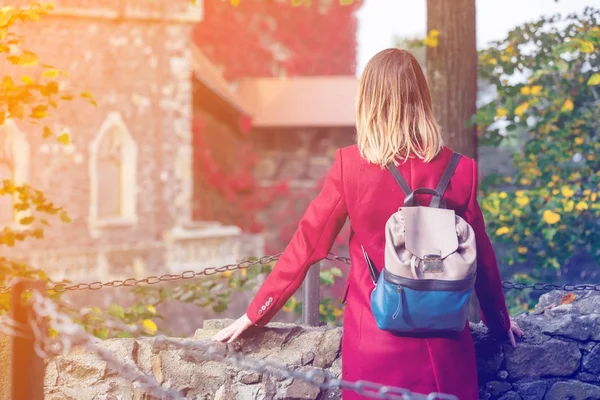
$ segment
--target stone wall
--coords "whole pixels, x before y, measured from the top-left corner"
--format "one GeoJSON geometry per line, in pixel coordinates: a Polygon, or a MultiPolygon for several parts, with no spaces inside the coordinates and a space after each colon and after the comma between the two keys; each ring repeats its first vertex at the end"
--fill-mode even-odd
{"type": "MultiPolygon", "coordinates": [[[[473,325],[472,329],[477,353],[481,393],[481,399],[522,400],[600,400],[600,293],[579,294],[573,303],[561,305],[563,293],[553,292],[542,296],[534,313],[516,318],[527,334],[514,350],[506,343],[498,343],[491,339],[482,325],[473,325]]],[[[190,399],[242,400],[340,399],[339,393],[335,391],[327,393],[298,380],[269,377],[249,371],[241,371],[214,361],[203,361],[198,354],[158,345],[153,338],[136,339],[115,339],[104,342],[104,346],[116,354],[124,362],[135,364],[144,372],[153,376],[165,387],[180,389],[190,399]]],[[[265,328],[251,328],[243,338],[226,347],[250,357],[277,362],[295,370],[307,372],[313,369],[324,369],[336,377],[341,373],[340,344],[342,332],[340,328],[322,327],[304,327],[288,324],[273,323],[265,328]]],[[[47,400],[142,399],[142,395],[103,362],[79,349],[75,349],[71,354],[49,360],[45,380],[47,400]]],[[[210,320],[193,337],[202,343],[209,344],[211,335],[232,321],[228,320],[210,320]]],[[[227,345],[216,343],[217,347],[224,349],[227,345]]]]}

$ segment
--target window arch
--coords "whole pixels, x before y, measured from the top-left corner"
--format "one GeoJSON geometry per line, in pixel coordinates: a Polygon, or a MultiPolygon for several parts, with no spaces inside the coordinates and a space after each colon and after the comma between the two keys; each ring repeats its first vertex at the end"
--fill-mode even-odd
{"type": "MultiPolygon", "coordinates": [[[[10,180],[17,186],[26,183],[28,179],[29,165],[29,155],[30,147],[23,132],[17,126],[13,120],[10,119],[5,121],[0,127],[0,182],[6,180],[10,180]]],[[[16,201],[16,194],[12,196],[5,194],[0,196],[0,227],[17,224],[19,215],[15,212],[13,207],[16,201]]]]}
{"type": "Polygon", "coordinates": [[[97,136],[90,146],[90,221],[92,229],[106,226],[124,226],[134,224],[137,220],[136,208],[137,176],[137,147],[119,112],[111,112],[100,128],[97,136]]]}

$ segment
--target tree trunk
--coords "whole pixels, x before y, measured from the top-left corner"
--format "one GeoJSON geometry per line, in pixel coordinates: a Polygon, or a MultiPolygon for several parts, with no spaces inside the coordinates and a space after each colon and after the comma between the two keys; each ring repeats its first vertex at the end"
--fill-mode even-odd
{"type": "MultiPolygon", "coordinates": [[[[476,159],[478,139],[475,127],[467,127],[467,122],[476,113],[477,83],[476,17],[475,0],[427,0],[427,33],[434,29],[440,32],[438,46],[426,48],[426,66],[428,79],[432,95],[433,108],[438,124],[441,126],[445,143],[452,149],[465,155],[476,159]]],[[[472,295],[469,319],[472,323],[480,321],[479,305],[476,296],[472,295]]]]}
{"type": "Polygon", "coordinates": [[[426,58],[427,75],[432,94],[433,107],[437,122],[441,126],[445,143],[454,150],[470,157],[477,158],[477,133],[475,127],[467,127],[467,121],[476,113],[477,80],[476,21],[475,0],[427,0],[427,31],[436,30],[440,31],[438,47],[427,47],[426,58]]]}

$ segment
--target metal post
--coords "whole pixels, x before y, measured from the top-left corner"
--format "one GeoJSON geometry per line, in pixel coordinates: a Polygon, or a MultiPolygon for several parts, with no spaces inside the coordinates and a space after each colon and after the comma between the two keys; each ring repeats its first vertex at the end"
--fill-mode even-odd
{"type": "MultiPolygon", "coordinates": [[[[28,337],[13,337],[12,356],[12,400],[44,400],[44,384],[45,368],[44,361],[36,354],[34,346],[35,340],[31,329],[25,329],[25,333],[29,333],[28,337]]],[[[29,327],[29,320],[31,316],[31,306],[23,300],[23,294],[28,290],[32,290],[44,293],[46,284],[42,281],[19,281],[13,287],[11,294],[11,301],[12,317],[14,321],[21,324],[25,327],[29,327]]]]}
{"type": "Polygon", "coordinates": [[[304,286],[303,320],[305,325],[314,326],[318,326],[320,321],[320,314],[319,310],[320,298],[320,263],[315,263],[309,270],[305,279],[304,286]]]}

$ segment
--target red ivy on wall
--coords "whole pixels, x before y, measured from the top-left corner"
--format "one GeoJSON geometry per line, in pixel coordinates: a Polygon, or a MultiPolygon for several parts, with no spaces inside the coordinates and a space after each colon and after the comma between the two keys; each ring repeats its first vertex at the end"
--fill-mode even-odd
{"type": "Polygon", "coordinates": [[[200,194],[196,197],[196,219],[213,220],[238,226],[245,232],[258,233],[263,231],[264,226],[258,222],[258,215],[260,211],[268,207],[280,196],[284,196],[288,190],[287,182],[283,181],[268,188],[261,187],[253,175],[257,160],[256,153],[249,143],[242,143],[236,148],[228,148],[226,152],[234,152],[230,158],[237,161],[229,166],[226,160],[219,160],[214,157],[215,149],[209,142],[201,119],[197,116],[194,121],[195,149],[194,165],[195,171],[195,185],[199,185],[200,194]]]}
{"type": "Polygon", "coordinates": [[[204,19],[194,30],[194,40],[211,61],[222,68],[226,79],[235,80],[244,77],[259,77],[279,75],[293,76],[312,75],[354,75],[356,66],[356,40],[357,22],[354,13],[363,1],[356,1],[351,5],[341,5],[334,0],[330,6],[323,8],[317,0],[306,6],[293,7],[287,1],[265,0],[253,0],[240,2],[239,6],[233,7],[227,2],[216,0],[206,0],[204,4],[204,19]]]}

